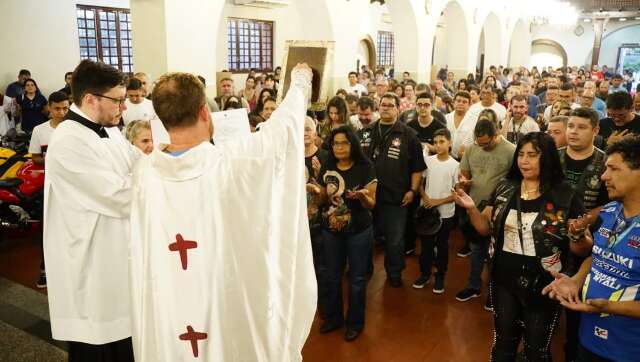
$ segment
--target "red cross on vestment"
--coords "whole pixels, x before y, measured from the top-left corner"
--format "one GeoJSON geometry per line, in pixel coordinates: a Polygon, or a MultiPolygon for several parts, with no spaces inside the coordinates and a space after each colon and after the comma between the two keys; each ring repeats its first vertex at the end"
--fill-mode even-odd
{"type": "Polygon", "coordinates": [[[187,250],[197,248],[197,242],[189,240],[184,240],[181,234],[176,234],[176,242],[169,244],[169,251],[178,251],[179,253],[182,267],[183,271],[187,269],[187,250]]]}
{"type": "Polygon", "coordinates": [[[192,326],[188,324],[187,329],[187,333],[181,334],[179,335],[179,339],[185,341],[190,341],[191,346],[194,357],[198,357],[199,353],[198,348],[198,340],[202,340],[207,339],[207,333],[199,332],[195,332],[192,326]]]}

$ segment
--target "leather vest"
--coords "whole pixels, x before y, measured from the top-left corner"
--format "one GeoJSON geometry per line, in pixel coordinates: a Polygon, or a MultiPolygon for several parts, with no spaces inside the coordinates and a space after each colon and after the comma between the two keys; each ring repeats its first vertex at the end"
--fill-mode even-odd
{"type": "MultiPolygon", "coordinates": [[[[575,261],[570,255],[567,223],[569,210],[572,200],[575,196],[575,190],[566,182],[562,182],[542,194],[542,202],[538,215],[533,223],[532,228],[536,257],[542,262],[542,258],[548,257],[560,252],[560,260],[562,264],[560,272],[573,276],[576,271],[575,261]]],[[[510,209],[509,205],[514,197],[520,197],[520,181],[502,180],[495,189],[495,198],[491,217],[492,225],[492,235],[496,250],[502,250],[504,242],[503,237],[505,222],[510,209]]]]}
{"type": "MultiPolygon", "coordinates": [[[[601,191],[602,182],[600,177],[605,171],[605,166],[606,156],[605,152],[596,147],[590,164],[585,169],[578,183],[575,187],[576,195],[581,199],[586,210],[590,210],[601,205],[597,205],[599,194],[601,191]]],[[[566,146],[558,150],[561,164],[563,172],[566,172],[566,161],[567,153],[566,146]]]]}

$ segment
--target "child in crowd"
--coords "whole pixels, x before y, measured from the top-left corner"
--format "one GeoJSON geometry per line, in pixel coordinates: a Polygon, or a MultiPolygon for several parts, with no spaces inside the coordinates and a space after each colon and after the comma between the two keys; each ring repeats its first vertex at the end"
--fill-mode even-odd
{"type": "Polygon", "coordinates": [[[444,281],[448,263],[449,235],[454,223],[455,204],[453,200],[452,191],[458,181],[459,163],[449,154],[451,146],[451,134],[447,128],[434,131],[434,143],[436,154],[430,156],[427,150],[424,154],[427,170],[423,171],[425,176],[424,189],[420,189],[421,199],[421,207],[430,208],[437,207],[442,221],[442,225],[436,234],[429,236],[420,235],[422,252],[419,259],[421,274],[413,284],[414,288],[421,289],[429,282],[435,255],[436,272],[433,293],[441,295],[444,291],[444,281]],[[434,254],[434,247],[438,249],[434,254]]]}

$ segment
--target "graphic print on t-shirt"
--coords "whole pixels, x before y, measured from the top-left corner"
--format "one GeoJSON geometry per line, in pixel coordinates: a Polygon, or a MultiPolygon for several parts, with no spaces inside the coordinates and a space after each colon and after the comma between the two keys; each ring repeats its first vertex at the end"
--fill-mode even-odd
{"type": "Polygon", "coordinates": [[[351,220],[351,211],[347,206],[343,196],[345,192],[345,182],[342,176],[336,171],[328,171],[323,175],[323,180],[326,185],[327,197],[330,203],[330,206],[323,215],[327,221],[327,224],[330,230],[335,231],[340,231],[345,229],[349,224],[351,220]]]}
{"type": "Polygon", "coordinates": [[[532,256],[536,256],[532,229],[532,225],[538,214],[538,212],[521,212],[522,224],[522,229],[524,252],[522,250],[518,229],[517,220],[517,210],[510,210],[505,223],[504,230],[504,240],[503,251],[521,255],[532,256]]]}

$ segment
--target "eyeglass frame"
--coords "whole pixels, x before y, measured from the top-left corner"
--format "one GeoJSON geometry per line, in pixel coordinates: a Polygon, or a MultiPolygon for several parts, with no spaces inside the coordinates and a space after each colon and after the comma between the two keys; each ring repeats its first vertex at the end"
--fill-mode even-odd
{"type": "Polygon", "coordinates": [[[123,105],[126,100],[126,98],[115,98],[107,96],[102,94],[98,94],[90,93],[92,95],[96,97],[109,99],[110,100],[117,104],[119,106],[123,105]]]}

